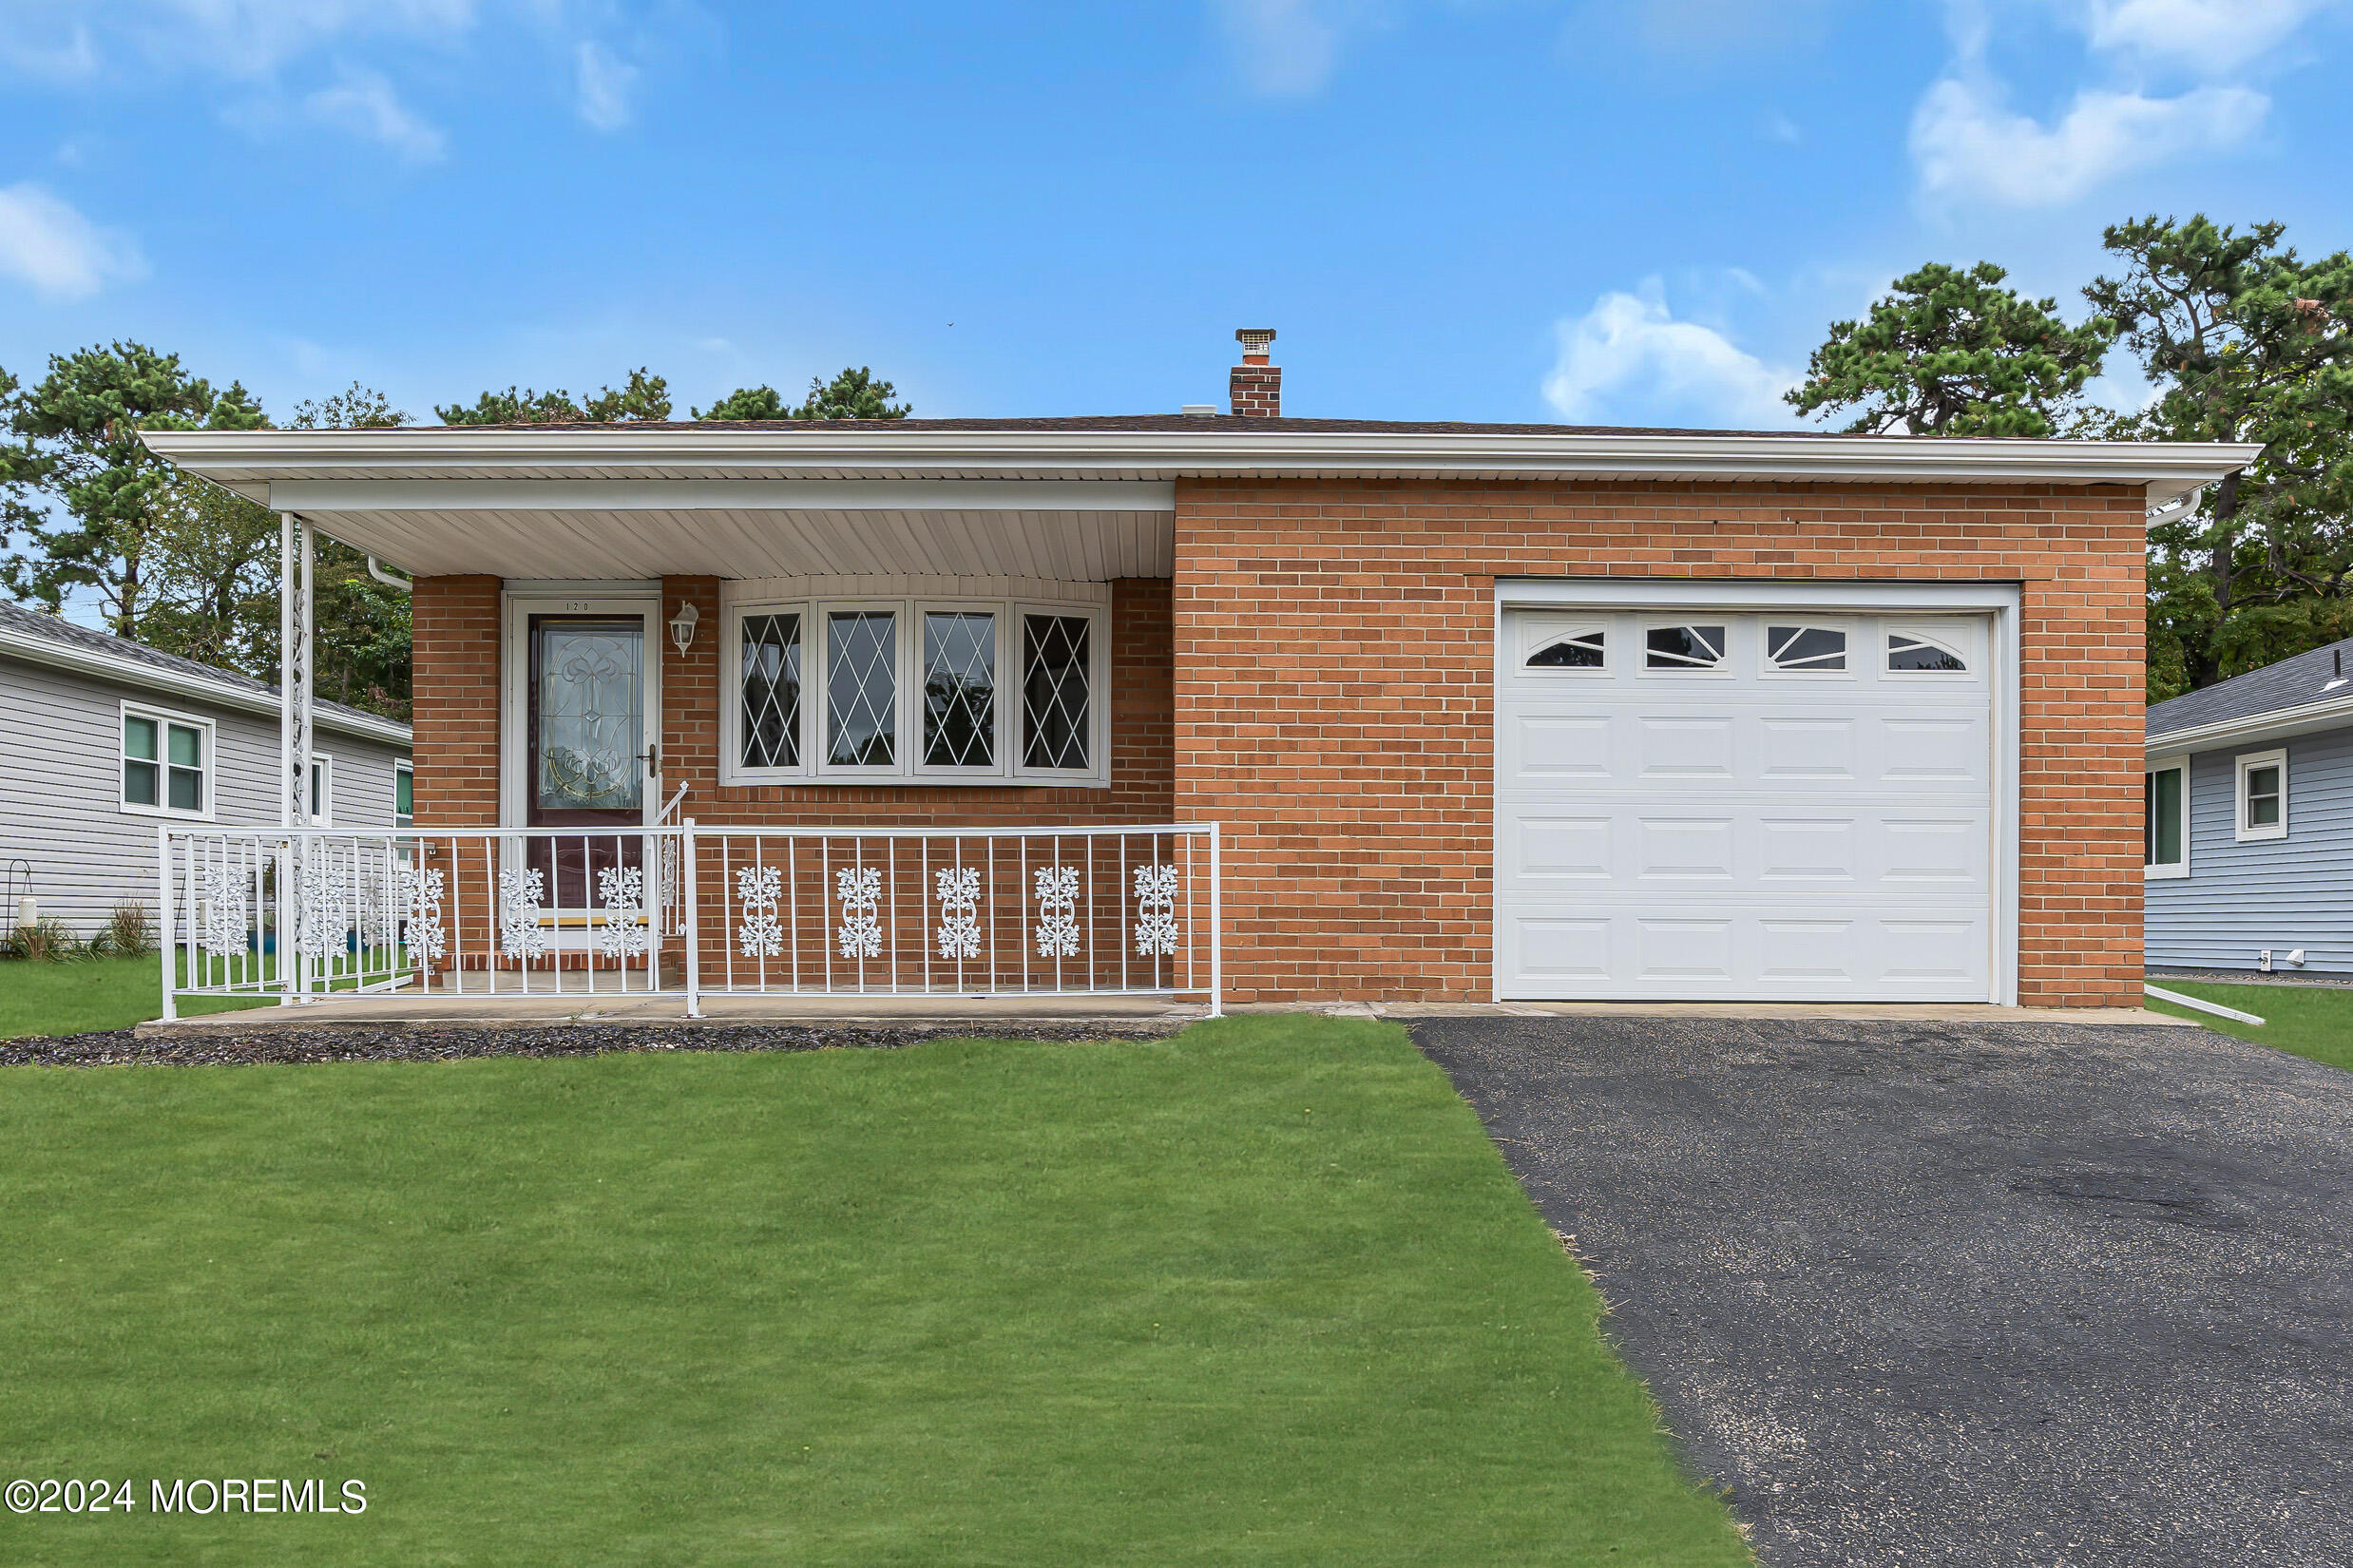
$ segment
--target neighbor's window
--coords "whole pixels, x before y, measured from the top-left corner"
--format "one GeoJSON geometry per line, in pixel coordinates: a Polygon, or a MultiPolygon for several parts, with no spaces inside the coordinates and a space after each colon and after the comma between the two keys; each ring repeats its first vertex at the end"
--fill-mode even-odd
{"type": "Polygon", "coordinates": [[[213,739],[212,723],[162,710],[124,707],[121,719],[122,805],[125,810],[160,814],[208,815],[211,808],[209,769],[213,739]]]}
{"type": "Polygon", "coordinates": [[[993,601],[909,599],[895,601],[747,605],[731,615],[728,631],[738,685],[731,705],[728,781],[741,783],[889,777],[1014,782],[1025,778],[1105,782],[1100,681],[1105,654],[1103,610],[993,601]]]}
{"type": "Polygon", "coordinates": [[[393,777],[395,827],[411,828],[414,822],[413,802],[413,769],[411,763],[395,761],[393,777]]]}
{"type": "Polygon", "coordinates": [[[2287,831],[2287,753],[2283,749],[2242,755],[2236,758],[2236,838],[2241,841],[2284,838],[2287,831]]]}
{"type": "Polygon", "coordinates": [[[311,826],[332,826],[333,780],[333,765],[331,757],[314,753],[309,785],[309,814],[311,826]]]}
{"type": "Polygon", "coordinates": [[[1915,635],[1890,632],[1887,637],[1886,666],[1887,672],[1901,674],[1943,673],[1966,673],[1966,661],[1958,651],[1934,640],[1915,635]]]}
{"type": "Polygon", "coordinates": [[[2150,766],[2145,774],[2145,874],[2151,878],[2183,877],[2189,873],[2187,818],[2188,790],[2188,766],[2185,760],[2150,766]]]}
{"type": "Polygon", "coordinates": [[[1531,668],[1599,669],[1605,666],[1605,636],[1601,629],[1593,629],[1575,632],[1549,641],[1530,655],[1524,662],[1531,668]]]}
{"type": "Polygon", "coordinates": [[[1801,625],[1768,625],[1766,633],[1766,649],[1770,664],[1775,671],[1800,673],[1835,673],[1846,670],[1847,636],[1843,630],[1801,625]]]}
{"type": "Polygon", "coordinates": [[[1646,668],[1653,670],[1687,670],[1713,668],[1722,662],[1727,642],[1725,625],[1677,625],[1652,627],[1646,631],[1646,668]]]}

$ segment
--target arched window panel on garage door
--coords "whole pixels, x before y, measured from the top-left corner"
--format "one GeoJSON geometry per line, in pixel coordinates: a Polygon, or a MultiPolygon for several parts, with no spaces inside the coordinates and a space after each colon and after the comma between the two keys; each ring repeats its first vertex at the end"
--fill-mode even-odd
{"type": "Polygon", "coordinates": [[[1544,670],[1598,670],[1606,667],[1606,634],[1600,626],[1575,628],[1556,635],[1548,634],[1538,639],[1539,644],[1523,660],[1527,668],[1544,670]]]}
{"type": "Polygon", "coordinates": [[[1886,671],[1898,675],[1968,674],[1968,661],[1963,653],[1947,642],[1923,634],[1890,630],[1886,640],[1886,671]]]}

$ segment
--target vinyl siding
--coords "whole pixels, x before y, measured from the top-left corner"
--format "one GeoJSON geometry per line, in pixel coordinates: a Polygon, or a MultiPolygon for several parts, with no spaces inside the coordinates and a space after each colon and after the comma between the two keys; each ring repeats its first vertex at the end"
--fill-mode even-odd
{"type": "Polygon", "coordinates": [[[2306,949],[2305,972],[2353,973],[2353,728],[2257,743],[2195,755],[2190,766],[2190,876],[2147,883],[2146,952],[2151,966],[2254,969],[2260,949],[2306,949]],[[2241,843],[2234,839],[2235,761],[2238,755],[2275,749],[2287,752],[2288,832],[2281,839],[2241,843]]]}
{"type": "MultiPolygon", "coordinates": [[[[278,814],[277,777],[278,736],[276,721],[238,710],[0,657],[0,715],[6,716],[8,744],[0,752],[0,869],[19,859],[26,863],[42,915],[61,918],[85,936],[99,928],[116,903],[133,899],[152,907],[156,897],[158,827],[205,825],[193,819],[139,814],[123,810],[119,778],[121,705],[128,702],[211,721],[215,731],[212,824],[226,826],[276,825],[278,814]]],[[[335,827],[388,828],[392,825],[392,765],[406,750],[323,731],[316,750],[333,758],[333,822],[335,827]]]]}

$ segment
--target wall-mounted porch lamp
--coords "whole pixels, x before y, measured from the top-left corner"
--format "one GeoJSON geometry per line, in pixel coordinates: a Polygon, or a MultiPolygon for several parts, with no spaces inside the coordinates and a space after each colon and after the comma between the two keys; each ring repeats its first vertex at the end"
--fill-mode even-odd
{"type": "Polygon", "coordinates": [[[693,642],[699,619],[698,612],[693,602],[681,601],[678,610],[668,622],[673,641],[680,657],[684,656],[693,642]]]}

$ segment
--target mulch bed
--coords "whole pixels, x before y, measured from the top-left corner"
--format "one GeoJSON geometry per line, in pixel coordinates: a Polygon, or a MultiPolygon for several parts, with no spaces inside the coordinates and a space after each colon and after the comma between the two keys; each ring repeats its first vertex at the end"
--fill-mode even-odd
{"type": "Polygon", "coordinates": [[[717,1024],[660,1026],[579,1024],[487,1028],[373,1028],[354,1024],[142,1035],[127,1029],[58,1037],[29,1037],[0,1042],[0,1066],[233,1065],[387,1061],[439,1061],[486,1057],[583,1057],[617,1052],[662,1050],[741,1052],[898,1047],[942,1039],[1013,1038],[1034,1041],[1097,1041],[1161,1038],[1181,1025],[1006,1023],[977,1022],[954,1024],[732,1025],[717,1024]]]}

